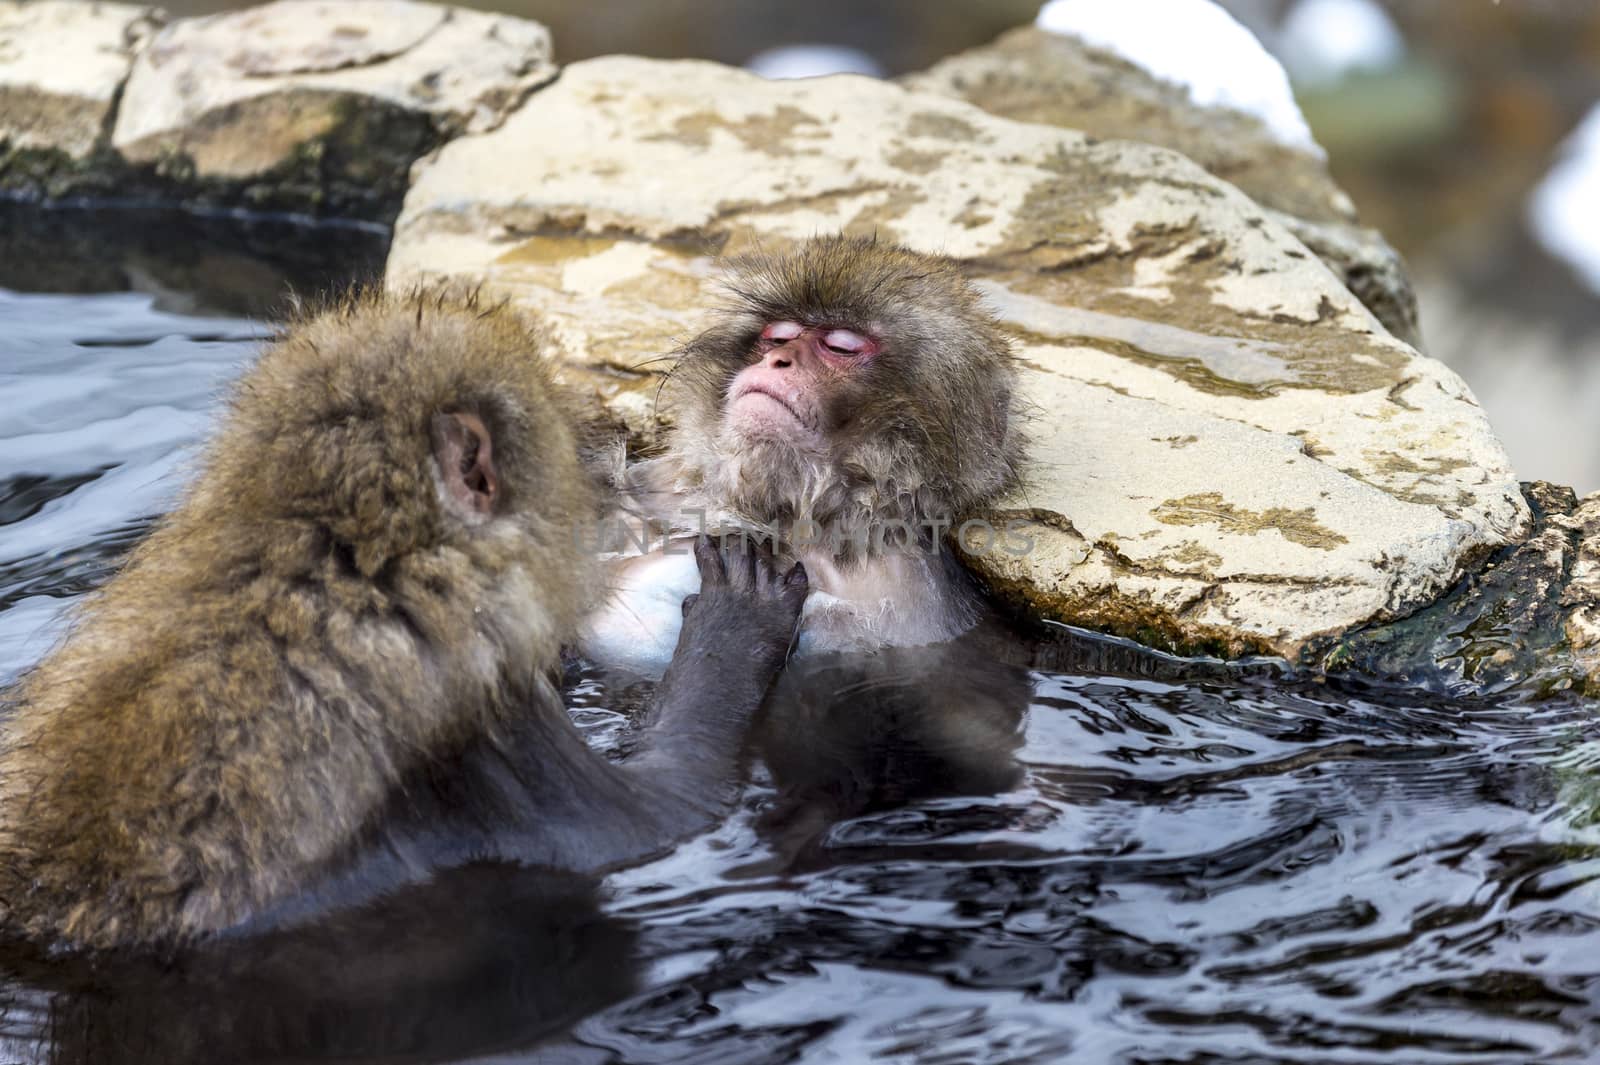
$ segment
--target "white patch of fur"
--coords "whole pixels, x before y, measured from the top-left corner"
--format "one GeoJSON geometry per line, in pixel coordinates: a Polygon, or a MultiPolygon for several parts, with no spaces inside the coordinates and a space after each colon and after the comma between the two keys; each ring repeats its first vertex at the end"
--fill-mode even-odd
{"type": "Polygon", "coordinates": [[[952,587],[944,575],[942,563],[938,557],[893,551],[843,570],[824,557],[807,556],[803,559],[813,588],[802,613],[798,652],[806,654],[834,651],[862,651],[884,646],[914,646],[946,641],[970,629],[978,614],[961,589],[952,587]]]}
{"type": "Polygon", "coordinates": [[[657,551],[618,560],[610,576],[614,589],[602,606],[587,619],[578,643],[583,654],[595,662],[651,680],[659,679],[672,658],[682,624],[682,602],[685,597],[698,591],[701,581],[693,555],[685,552],[686,545],[681,545],[670,554],[657,551]]]}
{"type": "MultiPolygon", "coordinates": [[[[938,556],[891,552],[843,570],[823,554],[803,556],[811,588],[801,618],[796,654],[868,650],[884,646],[914,646],[949,640],[975,625],[979,613],[962,588],[951,587],[938,556]]],[[[615,590],[586,623],[580,641],[580,651],[598,666],[658,680],[672,659],[682,624],[682,598],[699,590],[700,580],[692,555],[657,551],[613,559],[610,577],[615,590]]],[[[674,551],[687,549],[684,541],[674,551]]]]}

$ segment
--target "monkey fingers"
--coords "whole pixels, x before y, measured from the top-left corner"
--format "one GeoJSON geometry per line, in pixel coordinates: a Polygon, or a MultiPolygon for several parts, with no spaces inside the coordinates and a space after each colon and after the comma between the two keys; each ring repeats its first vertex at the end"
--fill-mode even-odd
{"type": "Polygon", "coordinates": [[[763,665],[776,671],[788,652],[809,587],[804,567],[797,563],[785,573],[778,569],[769,544],[753,543],[743,537],[725,537],[719,542],[702,536],[694,549],[702,581],[700,593],[685,599],[685,627],[680,636],[680,647],[715,645],[719,638],[749,650],[763,665]]]}
{"type": "Polygon", "coordinates": [[[694,554],[703,584],[714,583],[725,583],[728,576],[722,553],[717,550],[717,545],[709,536],[702,534],[696,540],[694,554]]]}

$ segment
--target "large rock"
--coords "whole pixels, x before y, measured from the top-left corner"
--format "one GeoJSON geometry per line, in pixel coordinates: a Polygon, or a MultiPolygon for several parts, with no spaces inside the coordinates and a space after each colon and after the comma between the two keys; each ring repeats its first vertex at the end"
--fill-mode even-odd
{"type": "Polygon", "coordinates": [[[826,231],[869,232],[964,261],[1016,338],[1034,418],[1032,483],[988,519],[1027,522],[1035,547],[1020,557],[996,550],[970,559],[997,590],[1043,615],[1181,650],[1260,651],[1296,656],[1314,640],[1407,612],[1437,595],[1486,554],[1525,531],[1529,509],[1481,410],[1456,375],[1395,339],[1305,247],[1243,194],[1173,151],[997,118],[960,101],[852,76],[776,83],[710,63],[611,58],[574,64],[491,134],[459,138],[420,166],[397,226],[388,269],[390,285],[462,276],[544,312],[566,352],[569,375],[590,385],[641,435],[654,425],[655,372],[717,297],[711,252],[782,243],[826,231]]]}
{"type": "Polygon", "coordinates": [[[76,172],[105,147],[118,93],[130,71],[136,52],[158,27],[160,17],[147,8],[130,4],[70,2],[66,0],[0,1],[0,190],[57,194],[71,187],[76,172]]]}
{"type": "Polygon", "coordinates": [[[1004,117],[1080,130],[1096,137],[1136,140],[1175,149],[1248,194],[1333,269],[1391,333],[1411,344],[1419,344],[1416,301],[1398,253],[1374,230],[1358,226],[1354,205],[1330,176],[1321,155],[1278,140],[1259,118],[1228,107],[1196,105],[1184,87],[1164,82],[1142,68],[1075,38],[1028,27],[1008,32],[991,44],[950,57],[901,81],[909,87],[956,96],[1004,117]]]}
{"type": "Polygon", "coordinates": [[[186,198],[368,217],[393,216],[414,159],[456,133],[491,129],[535,87],[555,76],[545,28],[530,21],[402,0],[279,0],[261,7],[172,23],[139,55],[126,87],[113,133],[112,146],[130,163],[182,184],[186,198]]]}

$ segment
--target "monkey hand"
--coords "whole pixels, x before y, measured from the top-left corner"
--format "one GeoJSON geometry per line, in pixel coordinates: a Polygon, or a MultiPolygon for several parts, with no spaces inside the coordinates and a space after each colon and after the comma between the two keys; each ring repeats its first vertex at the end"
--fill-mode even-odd
{"type": "Polygon", "coordinates": [[[694,551],[701,579],[701,591],[684,599],[684,625],[679,644],[680,653],[688,647],[715,647],[740,650],[774,674],[782,665],[792,643],[802,606],[810,588],[803,564],[797,562],[785,573],[779,571],[768,544],[753,543],[742,536],[717,539],[701,536],[694,551]]]}
{"type": "Polygon", "coordinates": [[[654,695],[654,723],[626,768],[653,788],[663,811],[675,803],[697,824],[710,824],[732,801],[738,759],[751,721],[785,662],[809,587],[805,569],[798,563],[785,573],[779,572],[769,548],[755,546],[743,537],[714,540],[701,536],[694,551],[702,588],[682,601],[684,618],[673,657],[654,695]]]}

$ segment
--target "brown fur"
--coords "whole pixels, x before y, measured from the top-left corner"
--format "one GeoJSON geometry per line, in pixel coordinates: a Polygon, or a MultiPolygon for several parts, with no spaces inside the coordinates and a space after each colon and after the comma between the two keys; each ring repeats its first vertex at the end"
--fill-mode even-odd
{"type": "Polygon", "coordinates": [[[67,641],[21,682],[0,746],[0,919],[29,938],[95,946],[187,939],[227,927],[294,890],[341,856],[404,774],[432,750],[489,729],[535,700],[560,703],[547,678],[577,618],[589,572],[574,555],[572,525],[595,508],[593,488],[578,467],[572,423],[538,354],[544,341],[509,312],[435,296],[362,298],[293,325],[237,384],[192,490],[83,609],[67,641]],[[475,413],[493,434],[499,496],[495,513],[475,525],[447,507],[431,440],[434,417],[451,411],[475,413]]]}
{"type": "Polygon", "coordinates": [[[845,540],[874,521],[955,522],[1016,484],[1023,446],[1014,404],[1015,370],[1009,341],[954,263],[869,239],[832,236],[805,241],[790,253],[749,256],[731,263],[731,301],[715,324],[684,347],[666,392],[679,423],[671,446],[675,487],[694,504],[744,523],[781,527],[807,517],[845,540]],[[781,442],[732,439],[723,425],[727,390],[735,374],[756,360],[755,345],[764,324],[782,319],[822,328],[849,328],[877,337],[883,349],[869,365],[832,385],[835,416],[827,454],[819,458],[781,442]]]}

